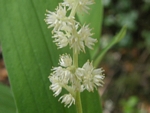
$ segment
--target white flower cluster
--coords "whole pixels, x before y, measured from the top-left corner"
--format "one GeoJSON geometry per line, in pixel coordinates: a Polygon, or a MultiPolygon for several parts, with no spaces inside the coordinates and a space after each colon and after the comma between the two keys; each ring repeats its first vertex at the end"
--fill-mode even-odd
{"type": "Polygon", "coordinates": [[[65,107],[67,104],[69,108],[72,105],[70,104],[75,104],[75,96],[76,96],[75,92],[77,91],[81,92],[85,90],[87,90],[90,92],[95,90],[93,89],[98,87],[96,86],[101,86],[103,85],[103,81],[104,77],[103,72],[104,71],[102,68],[96,69],[93,67],[92,63],[91,63],[88,61],[84,64],[82,68],[75,68],[72,64],[72,59],[70,56],[70,55],[65,54],[61,56],[60,55],[59,65],[61,66],[55,67],[51,70],[53,71],[49,77],[50,80],[52,84],[50,85],[50,89],[54,92],[54,96],[58,96],[61,92],[63,87],[64,88],[70,93],[65,95],[61,96],[59,100],[63,99],[62,100],[62,103],[65,103],[65,107]]]}
{"type": "Polygon", "coordinates": [[[87,12],[88,8],[88,5],[90,5],[94,3],[93,0],[64,0],[64,2],[59,4],[60,5],[56,8],[55,12],[47,11],[45,22],[49,25],[48,28],[52,28],[53,26],[53,30],[52,33],[54,34],[53,39],[54,37],[54,41],[58,47],[58,48],[62,48],[67,46],[68,44],[70,47],[75,49],[75,52],[79,53],[81,51],[85,52],[85,46],[86,46],[91,49],[95,42],[97,42],[97,40],[92,38],[91,36],[93,35],[91,32],[91,28],[90,30],[89,25],[85,25],[81,26],[75,19],[75,9],[87,12]],[[72,10],[71,11],[70,15],[67,15],[70,10],[72,10]]]}
{"type": "MultiPolygon", "coordinates": [[[[89,25],[82,25],[78,22],[75,19],[75,13],[78,11],[83,11],[87,13],[89,9],[89,5],[93,4],[95,2],[92,0],[63,0],[55,10],[54,12],[48,11],[47,12],[45,22],[49,25],[48,28],[53,28],[52,32],[54,41],[58,47],[58,48],[62,48],[68,46],[72,49],[74,54],[78,54],[81,52],[85,52],[85,46],[89,48],[90,49],[92,49],[92,47],[97,41],[96,39],[92,38],[93,33],[91,33],[91,28],[90,30],[89,25]]],[[[71,56],[67,54],[64,54],[60,56],[59,62],[59,66],[57,67],[53,67],[51,75],[50,74],[49,79],[52,84],[50,85],[50,89],[54,92],[54,96],[58,96],[62,91],[62,88],[66,89],[69,93],[62,96],[61,96],[59,100],[67,106],[69,107],[73,104],[75,104],[76,96],[76,92],[81,92],[85,90],[87,90],[90,92],[95,90],[93,89],[98,87],[96,86],[102,86],[104,77],[103,72],[104,70],[100,68],[99,69],[95,69],[92,64],[88,61],[80,68],[76,66],[73,64],[75,60],[71,58],[71,56]]]]}

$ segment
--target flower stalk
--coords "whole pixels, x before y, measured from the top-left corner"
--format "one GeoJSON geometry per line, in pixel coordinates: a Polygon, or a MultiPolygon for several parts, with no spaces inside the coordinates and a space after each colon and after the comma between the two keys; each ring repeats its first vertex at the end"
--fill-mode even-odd
{"type": "Polygon", "coordinates": [[[76,100],[75,98],[76,102],[76,109],[77,113],[83,113],[82,110],[82,105],[81,101],[80,92],[78,90],[76,93],[76,100]]]}
{"type": "Polygon", "coordinates": [[[54,67],[52,68],[52,72],[49,77],[50,82],[51,82],[50,88],[54,93],[54,97],[59,96],[63,88],[69,93],[65,94],[60,97],[59,100],[62,103],[64,103],[65,107],[68,106],[68,108],[73,104],[75,104],[77,113],[83,113],[81,100],[80,93],[86,90],[90,92],[92,91],[92,93],[96,87],[104,85],[103,84],[104,75],[103,72],[104,71],[102,68],[96,69],[93,66],[92,62],[89,62],[89,60],[81,67],[78,66],[78,56],[81,52],[85,52],[85,47],[86,47],[92,50],[94,45],[97,41],[96,39],[92,38],[93,33],[91,33],[92,28],[91,30],[88,25],[82,25],[78,22],[75,19],[75,15],[78,11],[81,12],[85,12],[87,13],[89,9],[88,6],[93,4],[95,2],[92,0],[65,0],[56,8],[55,12],[47,11],[45,22],[49,25],[48,28],[53,28],[52,32],[54,41],[53,42],[57,45],[59,49],[63,48],[69,45],[70,49],[72,49],[72,57],[68,54],[66,54],[60,55],[59,63],[59,67],[54,67]],[[67,16],[69,11],[70,12],[69,16],[67,16]]]}
{"type": "MultiPolygon", "coordinates": [[[[82,103],[81,102],[80,91],[77,90],[76,92],[76,96],[75,99],[76,103],[75,106],[76,104],[76,109],[77,113],[83,113],[82,110],[82,103]]],[[[74,49],[73,52],[73,63],[76,69],[78,66],[78,55],[75,51],[74,49]]],[[[79,85],[81,84],[79,83],[78,83],[79,85]]]]}
{"type": "Polygon", "coordinates": [[[78,52],[77,54],[73,48],[73,64],[76,69],[78,66],[78,52]]]}

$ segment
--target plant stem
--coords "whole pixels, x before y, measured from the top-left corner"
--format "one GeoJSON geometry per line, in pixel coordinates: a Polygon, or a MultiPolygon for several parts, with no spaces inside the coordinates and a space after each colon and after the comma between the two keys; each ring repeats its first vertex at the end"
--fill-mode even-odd
{"type": "Polygon", "coordinates": [[[71,11],[70,15],[69,16],[69,17],[74,16],[75,16],[77,5],[78,7],[78,1],[76,1],[76,3],[71,11]]]}
{"type": "MultiPolygon", "coordinates": [[[[80,88],[80,82],[76,83],[77,86],[75,87],[77,87],[76,90],[76,94],[75,97],[76,95],[75,100],[76,109],[77,113],[83,113],[82,110],[82,105],[80,95],[80,90],[79,92],[78,85],[80,88]]],[[[78,67],[78,55],[77,50],[76,52],[74,47],[73,50],[73,64],[76,70],[78,67]]],[[[75,16],[76,10],[77,7],[79,2],[77,0],[76,3],[71,12],[69,16],[72,17],[70,16],[75,16]]]]}
{"type": "Polygon", "coordinates": [[[78,53],[76,53],[74,47],[73,49],[73,64],[75,67],[76,69],[78,66],[78,53]]]}
{"type": "MultiPolygon", "coordinates": [[[[75,84],[77,85],[76,95],[75,100],[76,104],[75,102],[76,108],[77,113],[84,113],[82,111],[82,107],[80,95],[80,91],[78,89],[78,85],[80,88],[80,83],[75,84]]],[[[75,68],[78,68],[78,54],[73,47],[73,66],[74,64],[75,68]]]]}
{"type": "Polygon", "coordinates": [[[82,110],[82,106],[81,102],[80,93],[78,90],[76,93],[76,100],[75,98],[76,102],[76,109],[77,113],[83,113],[82,110]]]}

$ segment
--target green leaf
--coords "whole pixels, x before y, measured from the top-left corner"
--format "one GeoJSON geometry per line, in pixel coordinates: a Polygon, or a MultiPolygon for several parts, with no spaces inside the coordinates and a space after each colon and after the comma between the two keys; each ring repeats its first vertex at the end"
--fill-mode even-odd
{"type": "Polygon", "coordinates": [[[102,101],[100,100],[98,92],[97,91],[93,92],[95,93],[91,92],[90,93],[86,91],[82,93],[81,94],[82,99],[80,100],[82,100],[83,112],[84,113],[102,113],[102,106],[100,102],[102,101]]]}
{"type": "Polygon", "coordinates": [[[103,9],[102,0],[95,0],[95,3],[92,5],[91,6],[89,12],[88,10],[89,14],[83,13],[85,14],[79,13],[78,12],[78,17],[82,24],[90,24],[90,27],[93,28],[92,32],[94,33],[93,38],[96,38],[98,41],[94,47],[94,49],[90,51],[91,58],[93,59],[97,52],[99,47],[99,43],[102,30],[103,13],[103,9]]]}
{"type": "MultiPolygon", "coordinates": [[[[24,1],[18,0],[2,0],[0,3],[0,14],[3,15],[0,19],[1,23],[0,28],[0,41],[2,46],[4,59],[9,76],[9,78],[15,100],[17,108],[17,113],[59,113],[57,112],[66,113],[75,113],[75,105],[71,106],[69,109],[64,107],[64,105],[57,101],[59,97],[55,98],[52,92],[49,88],[50,83],[48,78],[51,68],[58,65],[58,59],[60,54],[64,53],[64,51],[67,50],[65,53],[70,53],[70,50],[66,49],[62,50],[58,50],[56,46],[52,41],[51,36],[51,31],[47,29],[47,26],[44,21],[46,9],[54,11],[60,0],[22,0],[24,1]]],[[[92,93],[83,92],[82,97],[82,101],[84,113],[101,113],[101,110],[98,92],[92,93]],[[94,102],[95,106],[90,102],[94,102]]],[[[85,54],[80,54],[80,65],[83,65],[89,56],[88,52],[85,54]]]]}
{"type": "Polygon", "coordinates": [[[117,43],[125,36],[126,32],[126,27],[125,25],[115,37],[114,35],[114,37],[104,49],[100,51],[102,52],[99,53],[99,55],[94,62],[94,64],[97,68],[98,64],[99,64],[106,53],[111,47],[117,43]]]}
{"type": "Polygon", "coordinates": [[[3,113],[15,113],[16,111],[16,109],[14,101],[11,90],[10,89],[10,88],[1,84],[0,85],[0,112],[3,113]]]}

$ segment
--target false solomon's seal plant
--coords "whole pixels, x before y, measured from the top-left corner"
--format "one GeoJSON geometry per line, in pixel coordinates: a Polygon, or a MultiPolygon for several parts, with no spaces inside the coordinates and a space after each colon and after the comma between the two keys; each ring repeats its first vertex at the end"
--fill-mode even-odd
{"type": "Polygon", "coordinates": [[[92,37],[93,33],[91,33],[92,29],[87,25],[82,25],[77,21],[75,19],[75,14],[78,12],[84,12],[88,13],[89,8],[88,6],[93,4],[95,2],[92,0],[64,0],[63,2],[58,5],[54,12],[48,11],[47,12],[45,22],[49,25],[48,28],[53,28],[52,32],[54,41],[58,47],[59,49],[65,47],[69,45],[70,49],[72,49],[72,53],[73,53],[72,57],[68,54],[64,53],[63,55],[60,55],[59,63],[59,67],[54,67],[53,66],[51,75],[49,77],[50,82],[51,82],[50,88],[54,93],[55,98],[57,96],[61,93],[63,88],[69,93],[60,96],[59,100],[60,102],[65,104],[64,105],[69,107],[73,104],[75,104],[77,109],[77,113],[82,113],[82,106],[80,97],[80,93],[86,90],[90,92],[93,92],[98,86],[102,86],[104,77],[103,71],[105,71],[101,68],[95,69],[92,64],[89,60],[81,67],[78,66],[78,54],[81,52],[86,52],[85,50],[85,46],[90,49],[92,49],[92,48],[97,41],[97,40],[92,37]]]}

